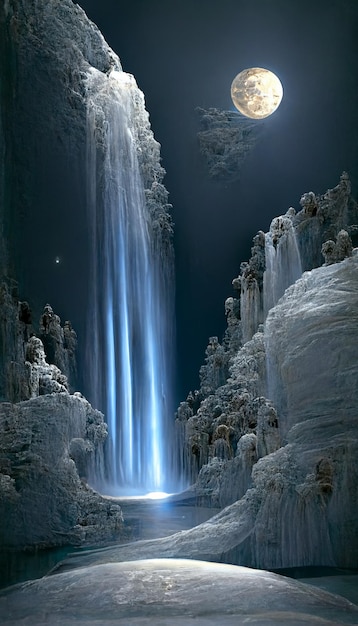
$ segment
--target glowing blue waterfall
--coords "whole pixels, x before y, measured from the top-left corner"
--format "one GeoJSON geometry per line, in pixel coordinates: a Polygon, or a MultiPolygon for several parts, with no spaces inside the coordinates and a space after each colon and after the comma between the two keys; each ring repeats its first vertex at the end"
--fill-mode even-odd
{"type": "Polygon", "coordinates": [[[165,471],[167,467],[168,391],[170,372],[168,337],[170,333],[167,308],[167,297],[163,259],[153,236],[138,159],[140,126],[148,122],[141,111],[140,93],[132,76],[116,70],[107,76],[93,69],[88,79],[88,125],[87,132],[88,202],[91,245],[90,256],[93,263],[90,290],[91,310],[89,332],[87,343],[90,347],[87,360],[90,377],[89,396],[95,407],[103,411],[109,427],[109,437],[107,449],[107,467],[100,481],[96,479],[98,488],[124,492],[164,490],[166,486],[165,471]]]}

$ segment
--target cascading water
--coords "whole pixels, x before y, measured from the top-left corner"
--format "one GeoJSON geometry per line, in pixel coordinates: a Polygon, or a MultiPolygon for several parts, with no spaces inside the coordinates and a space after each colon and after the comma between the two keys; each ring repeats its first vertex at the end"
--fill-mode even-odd
{"type": "Polygon", "coordinates": [[[163,259],[152,231],[138,157],[138,124],[148,124],[141,95],[132,76],[120,71],[113,71],[107,76],[93,69],[88,77],[88,126],[87,131],[88,201],[91,247],[92,275],[90,289],[91,314],[87,344],[90,348],[87,361],[90,379],[89,397],[94,405],[104,412],[109,429],[106,468],[100,478],[96,477],[96,486],[114,492],[157,491],[166,489],[168,434],[167,418],[170,412],[168,405],[170,378],[169,347],[171,319],[167,309],[169,284],[165,284],[170,273],[163,265],[170,263],[171,259],[163,259]]]}
{"type": "Polygon", "coordinates": [[[282,216],[274,219],[270,226],[270,230],[265,236],[265,261],[266,267],[263,278],[264,315],[266,319],[268,311],[276,304],[287,288],[297,280],[302,274],[302,266],[294,227],[290,218],[286,216],[282,216]]]}
{"type": "Polygon", "coordinates": [[[240,305],[241,319],[243,343],[251,339],[257,330],[260,323],[262,323],[262,300],[258,283],[255,279],[247,280],[242,280],[241,290],[240,305]]]}
{"type": "MultiPolygon", "coordinates": [[[[270,226],[270,230],[265,236],[265,257],[266,267],[263,277],[264,314],[266,318],[271,308],[275,306],[288,287],[301,277],[302,273],[301,260],[294,227],[291,219],[287,216],[281,216],[274,219],[270,226]]],[[[275,339],[270,332],[266,323],[265,331],[267,388],[267,395],[277,408],[282,408],[281,387],[279,380],[277,365],[273,356],[274,352],[273,347],[275,339]]],[[[279,417],[282,418],[282,412],[279,417]]]]}

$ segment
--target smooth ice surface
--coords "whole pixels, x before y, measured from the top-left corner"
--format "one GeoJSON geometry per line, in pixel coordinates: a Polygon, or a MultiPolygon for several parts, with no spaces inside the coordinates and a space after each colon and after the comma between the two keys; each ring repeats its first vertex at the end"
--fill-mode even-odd
{"type": "Polygon", "coordinates": [[[4,590],[0,595],[0,618],[3,626],[22,623],[39,626],[46,625],[92,624],[163,625],[170,626],[192,624],[198,625],[283,624],[319,624],[328,626],[357,623],[358,607],[344,599],[321,590],[265,571],[221,564],[173,559],[153,559],[139,561],[107,564],[73,570],[4,590]]]}
{"type": "Polygon", "coordinates": [[[165,444],[164,421],[167,413],[168,381],[168,327],[165,303],[162,264],[166,262],[161,256],[151,232],[151,226],[138,159],[138,134],[141,124],[148,125],[147,114],[141,106],[141,95],[132,76],[115,70],[108,76],[93,70],[88,79],[88,199],[91,245],[92,269],[91,304],[88,343],[89,347],[88,362],[91,402],[104,413],[109,426],[108,467],[101,484],[96,476],[96,486],[113,493],[125,487],[127,494],[132,490],[155,491],[164,489],[164,450],[165,444]]]}

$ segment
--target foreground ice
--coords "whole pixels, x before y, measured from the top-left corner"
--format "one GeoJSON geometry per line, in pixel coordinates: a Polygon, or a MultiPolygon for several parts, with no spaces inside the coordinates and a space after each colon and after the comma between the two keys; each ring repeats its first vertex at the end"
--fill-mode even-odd
{"type": "Polygon", "coordinates": [[[358,624],[358,607],[343,598],[313,587],[265,571],[230,565],[179,559],[152,559],[128,562],[104,564],[76,569],[12,587],[0,593],[0,621],[3,626],[14,624],[64,626],[79,624],[104,625],[117,624],[143,626],[149,624],[157,626],[181,626],[189,624],[215,626],[288,624],[292,625],[315,624],[330,626],[342,624],[358,624]]]}

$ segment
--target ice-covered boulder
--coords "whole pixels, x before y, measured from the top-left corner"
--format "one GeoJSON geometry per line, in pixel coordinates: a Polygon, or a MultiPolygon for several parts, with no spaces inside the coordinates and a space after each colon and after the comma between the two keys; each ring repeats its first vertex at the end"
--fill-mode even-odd
{"type": "Polygon", "coordinates": [[[118,538],[123,528],[123,521],[120,507],[107,501],[89,487],[86,481],[96,460],[96,455],[107,435],[107,430],[101,413],[97,411],[79,394],[72,395],[64,392],[43,395],[15,404],[5,402],[0,404],[0,543],[2,547],[22,548],[35,546],[44,548],[59,545],[91,543],[118,538]]]}

